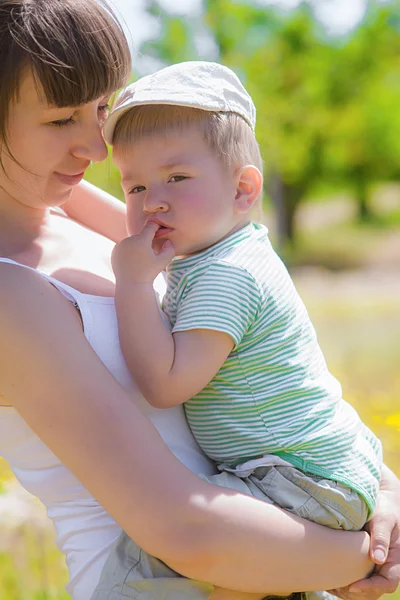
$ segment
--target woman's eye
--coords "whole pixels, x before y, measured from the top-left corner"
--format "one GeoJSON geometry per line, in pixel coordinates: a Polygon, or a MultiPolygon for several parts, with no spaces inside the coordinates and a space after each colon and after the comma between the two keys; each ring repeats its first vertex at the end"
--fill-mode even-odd
{"type": "MultiPolygon", "coordinates": [[[[59,127],[64,127],[72,124],[76,122],[72,116],[68,118],[53,121],[49,124],[59,127]]],[[[105,120],[111,107],[107,102],[106,104],[98,106],[98,111],[101,115],[101,118],[105,120]]]]}
{"type": "Polygon", "coordinates": [[[182,175],[175,175],[171,177],[169,181],[174,182],[182,181],[186,179],[187,179],[187,177],[182,175]]]}
{"type": "Polygon", "coordinates": [[[111,108],[109,104],[108,103],[104,105],[100,105],[98,108],[98,112],[100,113],[101,120],[104,122],[108,116],[109,112],[111,108]]]}
{"type": "Polygon", "coordinates": [[[140,186],[140,185],[132,188],[129,193],[132,194],[140,193],[141,192],[146,190],[145,186],[140,186]]]}
{"type": "Polygon", "coordinates": [[[103,112],[108,112],[111,108],[111,106],[107,103],[103,105],[100,105],[98,108],[99,111],[103,112]]]}

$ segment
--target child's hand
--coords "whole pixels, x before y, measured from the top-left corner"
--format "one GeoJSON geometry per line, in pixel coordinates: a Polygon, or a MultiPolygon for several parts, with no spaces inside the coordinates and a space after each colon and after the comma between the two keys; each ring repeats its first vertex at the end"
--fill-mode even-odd
{"type": "Polygon", "coordinates": [[[176,254],[172,243],[168,240],[164,241],[158,253],[153,248],[154,237],[160,226],[153,222],[149,222],[143,229],[140,234],[125,238],[118,244],[115,247],[112,254],[112,266],[117,279],[133,283],[152,283],[159,273],[164,270],[176,254]]]}

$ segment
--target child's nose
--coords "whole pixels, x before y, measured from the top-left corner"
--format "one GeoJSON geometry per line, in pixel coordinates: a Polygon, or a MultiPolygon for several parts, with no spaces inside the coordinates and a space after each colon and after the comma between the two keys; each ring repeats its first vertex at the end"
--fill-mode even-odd
{"type": "Polygon", "coordinates": [[[148,213],[161,212],[166,212],[169,208],[168,204],[161,193],[147,191],[144,204],[143,210],[148,213]]]}

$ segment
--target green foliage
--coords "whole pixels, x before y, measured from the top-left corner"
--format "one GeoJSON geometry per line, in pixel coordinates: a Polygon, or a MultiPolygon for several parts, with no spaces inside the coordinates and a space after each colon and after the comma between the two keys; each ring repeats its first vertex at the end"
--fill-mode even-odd
{"type": "MultiPolygon", "coordinates": [[[[400,125],[400,114],[398,109],[400,100],[400,41],[398,25],[399,10],[394,4],[379,8],[376,4],[371,2],[369,11],[363,25],[345,45],[336,49],[334,67],[330,72],[331,90],[329,108],[331,112],[332,135],[328,139],[326,155],[327,170],[334,176],[352,183],[359,195],[361,210],[363,201],[362,196],[368,193],[368,189],[374,180],[395,178],[399,172],[400,140],[398,133],[400,125]]],[[[369,212],[364,211],[366,217],[369,212]]]]}
{"type": "Polygon", "coordinates": [[[190,29],[181,19],[172,17],[165,17],[164,26],[164,35],[156,42],[149,42],[145,43],[142,50],[146,55],[155,57],[165,59],[168,64],[172,64],[184,60],[194,60],[196,56],[190,29]]]}
{"type": "Polygon", "coordinates": [[[67,600],[71,598],[64,588],[67,581],[67,573],[64,558],[55,546],[54,535],[50,527],[45,531],[41,531],[33,524],[28,522],[9,532],[7,536],[2,535],[2,540],[9,539],[9,546],[5,552],[4,548],[0,553],[0,600],[67,600]]]}
{"type": "Polygon", "coordinates": [[[148,0],[147,9],[150,14],[160,19],[162,23],[162,31],[157,40],[145,42],[141,48],[141,52],[146,55],[156,58],[167,64],[171,64],[188,60],[192,60],[196,59],[196,51],[193,38],[194,32],[194,22],[189,19],[183,20],[167,13],[159,6],[156,0],[148,0]]]}
{"type": "Polygon", "coordinates": [[[119,199],[124,201],[123,192],[120,183],[121,178],[120,173],[116,166],[113,163],[110,156],[102,163],[93,163],[86,172],[85,179],[119,199]]]}

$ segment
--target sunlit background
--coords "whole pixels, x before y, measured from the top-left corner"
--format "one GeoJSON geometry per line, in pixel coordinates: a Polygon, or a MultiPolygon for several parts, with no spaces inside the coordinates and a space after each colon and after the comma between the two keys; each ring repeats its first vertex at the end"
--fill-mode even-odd
{"type": "MultiPolygon", "coordinates": [[[[312,317],[329,366],[342,383],[345,397],[358,409],[362,417],[383,441],[386,463],[400,475],[400,55],[400,6],[398,1],[332,0],[252,0],[114,0],[115,8],[129,36],[133,59],[133,79],[170,63],[191,59],[218,60],[234,69],[253,96],[258,110],[257,134],[265,162],[264,222],[268,225],[274,244],[287,264],[312,317]]],[[[64,561],[55,548],[53,530],[40,506],[19,488],[4,462],[0,462],[0,600],[59,600],[68,598],[63,590],[66,577],[64,561]]],[[[91,168],[87,178],[121,198],[118,174],[109,161],[91,168]]]]}

